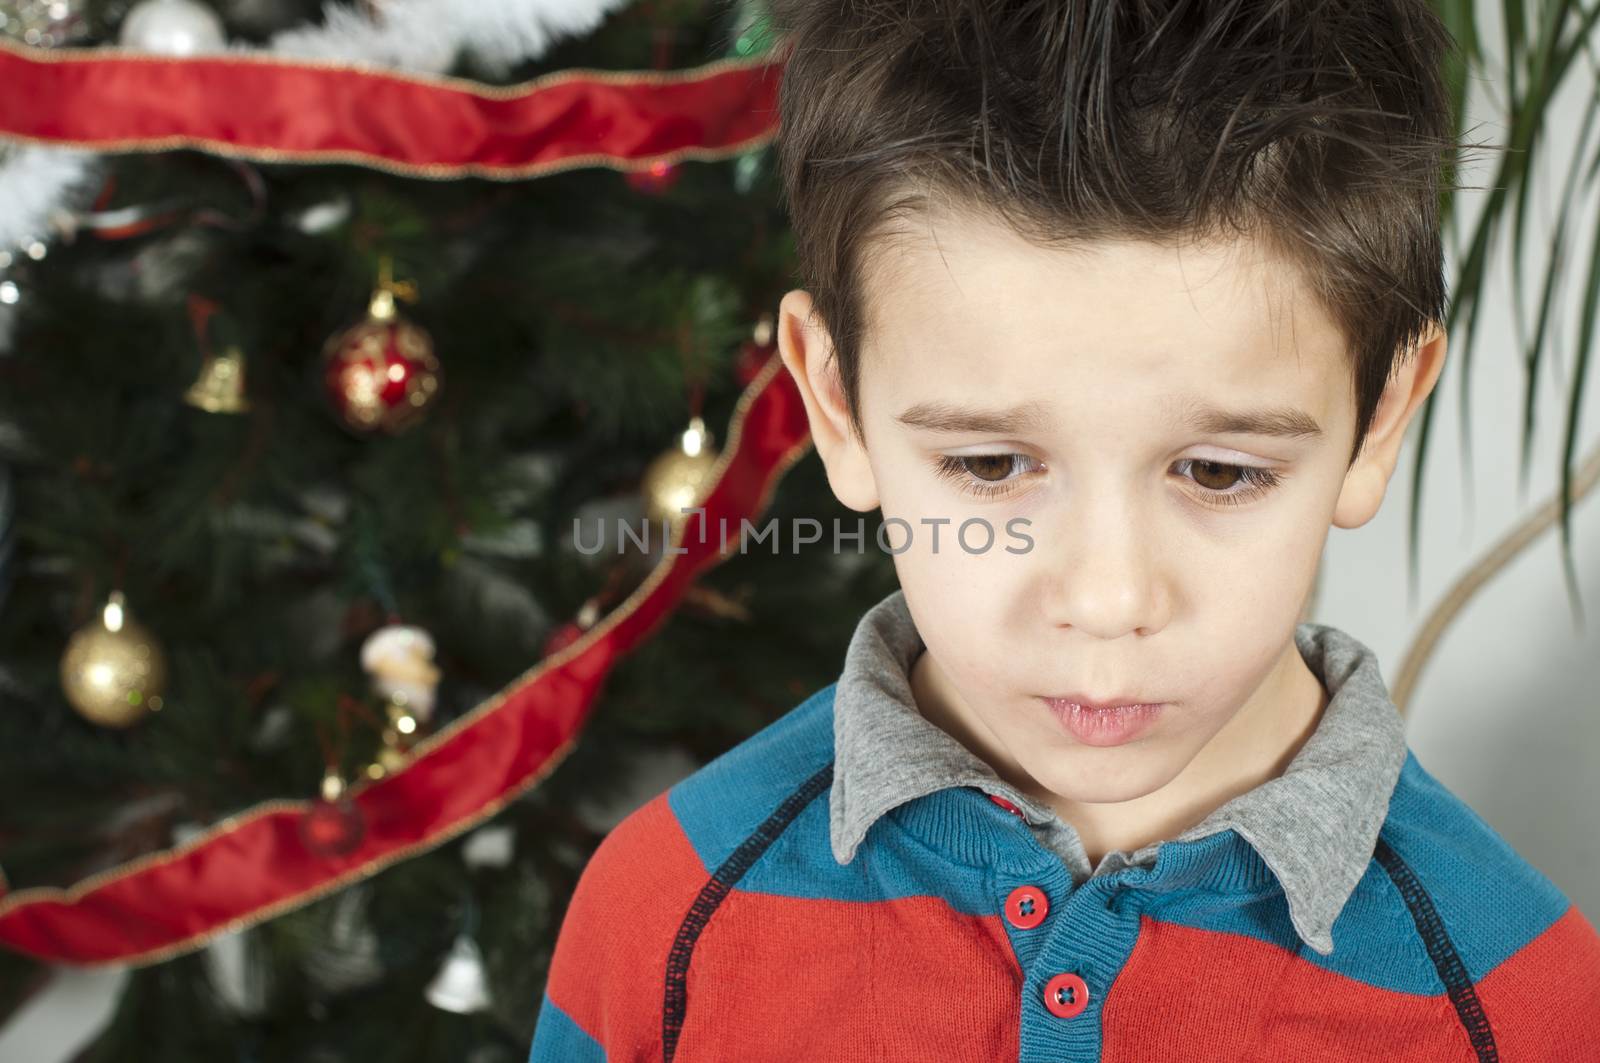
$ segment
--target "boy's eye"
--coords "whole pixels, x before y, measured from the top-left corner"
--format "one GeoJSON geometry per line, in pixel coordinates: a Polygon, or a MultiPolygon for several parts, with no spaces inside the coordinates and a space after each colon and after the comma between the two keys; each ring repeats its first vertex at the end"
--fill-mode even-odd
{"type": "Polygon", "coordinates": [[[1278,473],[1263,467],[1233,464],[1199,459],[1183,459],[1173,466],[1183,475],[1187,469],[1190,477],[1202,490],[1207,502],[1229,505],[1243,504],[1265,495],[1280,483],[1281,478],[1278,473]]]}
{"type": "MultiPolygon", "coordinates": [[[[1240,505],[1265,495],[1281,483],[1281,476],[1271,469],[1199,459],[1185,459],[1175,464],[1174,469],[1197,484],[1207,504],[1240,505]]],[[[1015,474],[1021,464],[1033,460],[1019,453],[998,453],[971,455],[941,455],[936,462],[936,470],[941,476],[953,480],[964,490],[975,495],[990,497],[1006,493],[1023,478],[1015,474]]]]}
{"type": "Polygon", "coordinates": [[[1013,470],[1017,455],[1011,454],[989,455],[975,455],[958,458],[964,468],[976,478],[986,482],[1003,481],[1013,470]]]}
{"type": "Polygon", "coordinates": [[[1022,463],[1033,460],[1019,453],[998,453],[969,455],[941,455],[934,464],[938,474],[955,481],[962,489],[974,495],[990,497],[1006,493],[1018,483],[1021,477],[1012,475],[1022,463]]]}

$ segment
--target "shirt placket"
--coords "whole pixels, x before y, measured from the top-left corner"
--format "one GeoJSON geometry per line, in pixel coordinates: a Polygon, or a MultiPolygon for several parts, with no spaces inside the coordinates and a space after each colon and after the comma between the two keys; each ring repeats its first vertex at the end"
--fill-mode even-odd
{"type": "MultiPolygon", "coordinates": [[[[1007,932],[1023,975],[1019,1022],[1019,1060],[1023,1063],[1093,1063],[1101,1058],[1103,1009],[1109,989],[1137,943],[1139,924],[1138,890],[1126,884],[1127,869],[1099,875],[1075,885],[1063,861],[1029,834],[1025,837],[1038,858],[1018,863],[1028,872],[999,871],[994,884],[1001,897],[1007,932]]],[[[991,801],[1025,821],[1022,811],[1001,796],[989,795],[991,801]]]]}

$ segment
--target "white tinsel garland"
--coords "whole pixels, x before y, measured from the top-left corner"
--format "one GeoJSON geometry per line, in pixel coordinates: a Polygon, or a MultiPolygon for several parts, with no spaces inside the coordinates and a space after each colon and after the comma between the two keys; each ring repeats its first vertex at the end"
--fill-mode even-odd
{"type": "MultiPolygon", "coordinates": [[[[88,202],[98,184],[98,155],[78,149],[50,146],[0,144],[0,227],[0,251],[7,261],[27,254],[26,248],[35,243],[47,247],[59,233],[72,227],[73,207],[88,202]]],[[[0,358],[9,351],[15,326],[15,283],[0,293],[0,358]]],[[[5,284],[5,270],[0,268],[0,284],[5,284]]]]}
{"type": "Polygon", "coordinates": [[[55,234],[62,219],[63,199],[70,191],[93,190],[93,153],[65,147],[0,144],[0,205],[0,251],[14,251],[32,239],[47,240],[55,234]]]}
{"type": "Polygon", "coordinates": [[[556,39],[590,33],[611,10],[624,6],[627,0],[471,0],[384,0],[375,17],[333,2],[325,5],[323,26],[290,29],[271,37],[270,51],[286,56],[366,62],[424,72],[441,72],[451,67],[462,52],[467,53],[488,72],[502,74],[517,63],[540,56],[556,39]]]}

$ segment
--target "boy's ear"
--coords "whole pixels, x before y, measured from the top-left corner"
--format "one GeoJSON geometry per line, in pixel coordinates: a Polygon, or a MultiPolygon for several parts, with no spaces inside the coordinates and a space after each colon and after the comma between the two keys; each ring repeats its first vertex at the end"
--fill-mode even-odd
{"type": "Polygon", "coordinates": [[[859,512],[868,512],[880,506],[874,475],[863,446],[852,432],[831,339],[819,316],[813,318],[814,304],[808,291],[792,290],[781,299],[777,324],[778,350],[802,396],[809,421],[812,441],[825,467],[831,489],[842,504],[859,512]]]}
{"type": "Polygon", "coordinates": [[[1435,327],[1389,381],[1382,395],[1364,446],[1355,461],[1347,471],[1334,513],[1333,524],[1342,528],[1357,528],[1370,521],[1378,511],[1397,463],[1407,429],[1415,413],[1434,388],[1444,365],[1448,337],[1442,327],[1435,327]]]}

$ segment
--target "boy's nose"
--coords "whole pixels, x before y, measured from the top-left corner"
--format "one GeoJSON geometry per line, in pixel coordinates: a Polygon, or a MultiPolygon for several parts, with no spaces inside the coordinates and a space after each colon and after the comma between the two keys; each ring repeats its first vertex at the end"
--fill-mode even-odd
{"type": "Polygon", "coordinates": [[[1104,506],[1098,516],[1085,513],[1071,515],[1048,535],[1039,533],[1037,546],[1044,561],[1042,597],[1046,617],[1053,626],[1076,628],[1099,639],[1108,640],[1131,634],[1150,635],[1162,629],[1169,619],[1173,594],[1153,537],[1130,522],[1129,517],[1104,506]]]}

